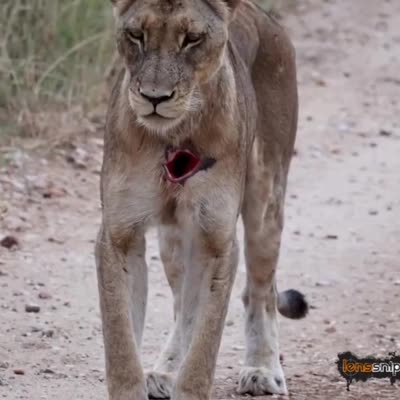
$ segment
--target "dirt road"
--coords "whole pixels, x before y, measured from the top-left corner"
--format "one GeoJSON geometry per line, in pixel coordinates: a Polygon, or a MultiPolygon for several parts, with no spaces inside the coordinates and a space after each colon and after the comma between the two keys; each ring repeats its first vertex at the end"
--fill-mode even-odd
{"type": "MultiPolygon", "coordinates": [[[[301,107],[296,155],[292,165],[287,201],[286,222],[278,278],[279,289],[294,287],[303,291],[313,307],[307,319],[300,321],[281,320],[281,346],[291,399],[400,399],[399,382],[392,387],[387,380],[353,383],[349,393],[335,366],[338,352],[350,350],[361,356],[372,355],[386,356],[389,351],[400,351],[400,195],[400,129],[399,122],[400,74],[400,3],[395,0],[310,1],[302,0],[284,21],[291,33],[297,48],[301,107]]],[[[105,399],[103,351],[93,252],[94,241],[99,222],[98,177],[101,154],[101,140],[95,136],[77,141],[69,161],[65,161],[65,151],[54,151],[50,160],[22,152],[11,153],[11,163],[0,170],[0,207],[4,215],[0,225],[0,238],[10,234],[18,239],[20,245],[12,251],[0,247],[0,398],[39,400],[105,399]],[[34,305],[41,307],[38,313],[26,313],[25,308],[34,305]]],[[[216,375],[214,399],[240,399],[235,392],[238,373],[244,355],[243,314],[240,296],[244,281],[244,268],[242,259],[231,303],[216,375]]],[[[172,315],[171,297],[160,264],[154,233],[150,231],[148,255],[151,285],[143,357],[146,367],[151,366],[165,340],[172,315]]]]}

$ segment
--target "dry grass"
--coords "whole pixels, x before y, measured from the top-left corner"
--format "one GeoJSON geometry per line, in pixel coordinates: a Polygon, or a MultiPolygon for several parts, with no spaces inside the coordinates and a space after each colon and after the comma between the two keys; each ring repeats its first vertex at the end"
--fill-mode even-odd
{"type": "Polygon", "coordinates": [[[100,0],[2,0],[0,7],[0,136],[9,133],[14,133],[16,128],[26,115],[47,110],[64,110],[78,104],[84,106],[98,100],[100,84],[104,79],[104,71],[112,57],[114,46],[111,39],[113,22],[109,1],[100,0]]]}

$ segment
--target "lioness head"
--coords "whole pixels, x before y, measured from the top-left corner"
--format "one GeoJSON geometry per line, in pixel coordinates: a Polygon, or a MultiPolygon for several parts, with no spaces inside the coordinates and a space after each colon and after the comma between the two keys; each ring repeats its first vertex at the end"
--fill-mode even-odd
{"type": "Polygon", "coordinates": [[[127,74],[126,79],[129,102],[139,123],[150,130],[158,132],[164,132],[178,125],[191,112],[198,110],[202,103],[200,86],[209,80],[220,67],[228,37],[228,27],[233,11],[239,0],[111,0],[114,5],[114,11],[117,21],[117,38],[119,51],[125,62],[127,74]]]}

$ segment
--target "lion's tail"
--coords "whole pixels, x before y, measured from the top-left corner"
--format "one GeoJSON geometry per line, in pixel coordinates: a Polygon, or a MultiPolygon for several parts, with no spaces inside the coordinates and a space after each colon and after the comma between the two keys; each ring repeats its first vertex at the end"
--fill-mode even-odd
{"type": "Polygon", "coordinates": [[[278,309],[281,314],[286,317],[292,319],[299,319],[303,318],[307,315],[309,308],[308,303],[302,293],[294,289],[290,289],[282,292],[279,292],[278,297],[278,309]]]}

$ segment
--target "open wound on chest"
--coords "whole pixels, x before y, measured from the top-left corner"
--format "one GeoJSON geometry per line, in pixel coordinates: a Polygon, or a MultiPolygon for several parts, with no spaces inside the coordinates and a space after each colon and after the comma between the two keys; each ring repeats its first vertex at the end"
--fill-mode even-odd
{"type": "Polygon", "coordinates": [[[166,149],[166,162],[164,166],[166,178],[173,183],[183,183],[187,179],[192,176],[200,170],[208,168],[215,163],[215,160],[198,156],[194,151],[186,148],[180,148],[176,149],[166,149]]]}

